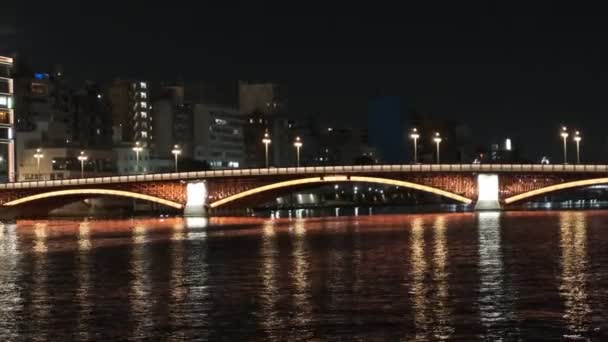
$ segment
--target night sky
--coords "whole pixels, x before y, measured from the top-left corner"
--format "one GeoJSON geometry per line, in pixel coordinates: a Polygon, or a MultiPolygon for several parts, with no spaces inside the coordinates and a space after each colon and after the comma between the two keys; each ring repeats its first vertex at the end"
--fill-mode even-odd
{"type": "Polygon", "coordinates": [[[12,9],[2,4],[0,28],[0,54],[18,50],[19,55],[39,67],[60,63],[71,78],[107,81],[115,77],[140,77],[153,80],[182,78],[186,80],[243,79],[275,80],[288,83],[290,111],[296,115],[318,114],[345,125],[366,123],[367,99],[374,94],[405,96],[416,110],[431,116],[470,124],[479,144],[510,137],[533,159],[545,154],[559,159],[561,146],[558,131],[561,124],[580,129],[583,135],[583,159],[589,161],[607,161],[608,66],[607,41],[608,22],[604,8],[562,6],[548,2],[522,1],[520,5],[503,2],[418,1],[407,4],[403,1],[330,2],[206,1],[123,1],[22,1],[12,9]]]}

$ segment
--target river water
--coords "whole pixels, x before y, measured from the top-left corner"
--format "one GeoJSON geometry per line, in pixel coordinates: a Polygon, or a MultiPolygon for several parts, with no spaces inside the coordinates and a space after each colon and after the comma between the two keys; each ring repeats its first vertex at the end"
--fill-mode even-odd
{"type": "Polygon", "coordinates": [[[542,340],[608,340],[608,212],[594,211],[545,212],[467,213],[388,215],[292,219],[236,218],[188,219],[181,218],[74,221],[26,221],[0,225],[0,341],[117,341],[121,340],[314,341],[542,340]]]}

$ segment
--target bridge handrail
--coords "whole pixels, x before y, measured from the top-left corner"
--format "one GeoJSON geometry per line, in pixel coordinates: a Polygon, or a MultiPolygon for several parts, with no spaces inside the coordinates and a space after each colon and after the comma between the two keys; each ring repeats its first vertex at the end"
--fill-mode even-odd
{"type": "Polygon", "coordinates": [[[164,180],[180,180],[231,177],[240,177],[309,174],[328,174],[376,172],[380,173],[389,172],[414,172],[418,173],[429,172],[527,172],[540,173],[547,172],[604,173],[608,172],[608,165],[602,164],[553,164],[549,165],[533,164],[393,164],[385,165],[351,165],[266,168],[232,169],[170,173],[163,173],[77,178],[54,180],[42,180],[5,183],[0,183],[0,190],[46,187],[54,187],[78,185],[142,182],[164,180]]]}

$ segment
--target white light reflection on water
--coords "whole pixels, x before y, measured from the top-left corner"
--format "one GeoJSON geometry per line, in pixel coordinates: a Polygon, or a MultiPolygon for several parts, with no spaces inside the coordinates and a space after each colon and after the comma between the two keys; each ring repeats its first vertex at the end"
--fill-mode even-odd
{"type": "Polygon", "coordinates": [[[18,331],[19,313],[22,309],[22,299],[20,294],[17,276],[18,267],[20,256],[17,250],[17,235],[15,230],[16,224],[6,224],[0,223],[0,335],[6,340],[16,340],[19,335],[18,331]]]}
{"type": "Polygon", "coordinates": [[[309,271],[309,253],[306,238],[306,230],[304,226],[304,221],[300,219],[295,221],[292,231],[292,237],[294,246],[292,254],[293,262],[291,273],[291,277],[293,281],[294,292],[293,297],[293,302],[295,314],[294,323],[298,332],[297,336],[303,340],[307,340],[313,337],[312,332],[310,329],[310,324],[312,320],[312,312],[310,286],[308,277],[309,271]]]}
{"type": "Polygon", "coordinates": [[[450,324],[451,313],[449,303],[449,278],[448,266],[449,258],[446,237],[446,220],[444,216],[437,216],[433,225],[434,235],[434,246],[433,250],[434,254],[433,263],[433,278],[436,288],[434,311],[436,316],[434,331],[434,337],[441,340],[449,339],[454,331],[450,324]]]}
{"type": "Polygon", "coordinates": [[[581,338],[583,334],[589,330],[590,326],[589,317],[591,312],[587,290],[588,265],[587,254],[587,227],[584,213],[580,212],[564,212],[560,214],[560,230],[562,257],[560,294],[564,301],[565,311],[563,317],[571,334],[564,336],[568,338],[581,338]]]}
{"type": "Polygon", "coordinates": [[[427,297],[428,288],[425,279],[427,272],[427,262],[425,259],[425,251],[424,230],[423,221],[419,216],[412,220],[411,227],[410,245],[411,253],[410,259],[411,261],[411,269],[412,279],[411,292],[413,299],[413,305],[415,329],[415,339],[419,341],[427,340],[427,335],[429,328],[429,319],[427,297]]]}
{"type": "Polygon", "coordinates": [[[79,224],[78,231],[78,249],[79,249],[77,269],[78,279],[78,288],[76,292],[76,299],[78,306],[78,339],[87,341],[91,339],[89,332],[91,327],[89,323],[92,319],[92,312],[93,308],[90,300],[91,282],[90,267],[91,269],[90,258],[90,250],[92,247],[90,236],[91,224],[89,221],[84,221],[79,224]]]}
{"type": "Polygon", "coordinates": [[[479,306],[481,323],[486,332],[485,335],[492,339],[497,340],[506,337],[508,332],[505,329],[506,324],[513,314],[505,295],[504,267],[501,246],[501,237],[500,212],[481,212],[477,214],[478,216],[478,248],[479,258],[478,265],[480,278],[479,291],[479,306]]]}
{"type": "Polygon", "coordinates": [[[140,338],[147,335],[151,332],[145,330],[150,325],[149,308],[149,296],[150,292],[147,278],[151,271],[146,268],[147,258],[145,251],[146,247],[146,235],[147,229],[143,222],[136,222],[134,229],[133,227],[132,244],[130,266],[131,279],[129,297],[131,305],[131,319],[133,323],[133,327],[131,332],[132,338],[140,338]]]}
{"type": "MultiPolygon", "coordinates": [[[[47,244],[47,233],[48,222],[39,222],[34,225],[34,232],[35,238],[33,250],[35,252],[32,256],[34,262],[32,275],[33,281],[31,295],[31,300],[37,309],[32,312],[32,318],[35,326],[42,324],[50,319],[49,314],[49,295],[47,286],[48,282],[48,266],[47,253],[48,249],[47,244]]],[[[41,334],[33,337],[33,341],[47,341],[47,336],[41,334]]],[[[41,328],[37,326],[35,329],[41,328]]]]}
{"type": "Polygon", "coordinates": [[[283,325],[283,318],[280,314],[277,306],[280,295],[277,276],[278,274],[278,249],[274,224],[272,220],[264,222],[261,250],[261,258],[262,264],[261,271],[262,287],[260,290],[260,299],[262,304],[261,313],[262,320],[261,324],[265,333],[267,341],[281,341],[276,332],[280,332],[283,325]]]}

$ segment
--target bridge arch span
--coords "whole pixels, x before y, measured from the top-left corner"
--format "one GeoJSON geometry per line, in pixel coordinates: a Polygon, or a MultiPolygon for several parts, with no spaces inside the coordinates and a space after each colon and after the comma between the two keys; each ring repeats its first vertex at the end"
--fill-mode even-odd
{"type": "Polygon", "coordinates": [[[463,196],[454,193],[429,186],[404,181],[385,178],[362,176],[357,176],[335,175],[336,176],[313,177],[283,181],[261,186],[238,193],[213,202],[209,204],[209,208],[216,208],[238,200],[262,193],[274,190],[311,184],[334,183],[352,182],[369,183],[398,186],[421,191],[438,195],[463,203],[468,204],[472,203],[472,200],[463,196]]]}
{"type": "Polygon", "coordinates": [[[535,197],[559,191],[596,185],[608,184],[608,176],[603,178],[595,178],[591,179],[583,180],[572,181],[554,185],[549,186],[538,189],[533,190],[516,195],[505,199],[504,202],[506,204],[511,204],[519,202],[535,197]]]}
{"type": "Polygon", "coordinates": [[[113,196],[124,197],[148,201],[164,205],[178,209],[182,209],[183,205],[179,203],[154,196],[147,195],[134,192],[110,189],[98,189],[92,188],[90,189],[72,189],[51,191],[27,196],[4,203],[2,206],[11,207],[27,203],[38,200],[66,196],[79,196],[94,195],[113,196]]]}

